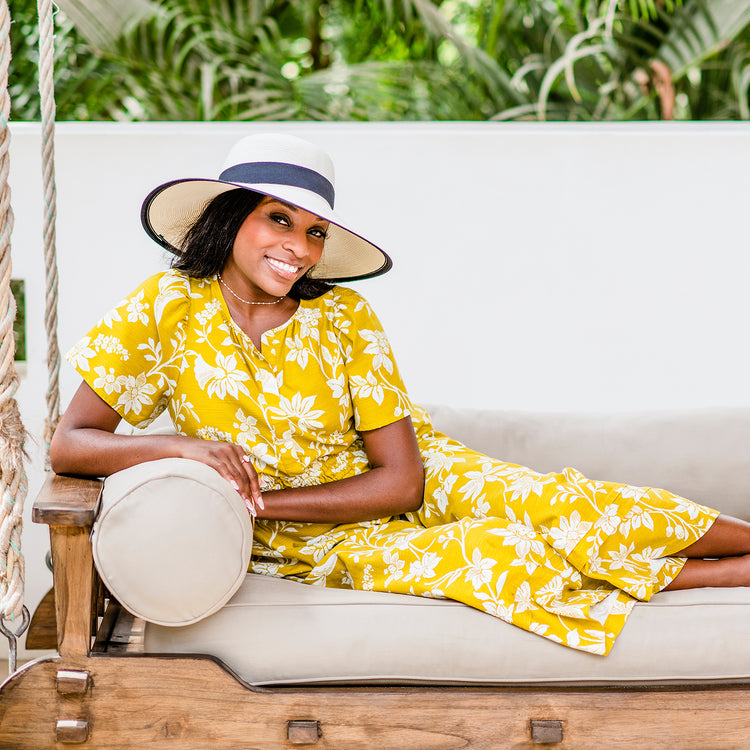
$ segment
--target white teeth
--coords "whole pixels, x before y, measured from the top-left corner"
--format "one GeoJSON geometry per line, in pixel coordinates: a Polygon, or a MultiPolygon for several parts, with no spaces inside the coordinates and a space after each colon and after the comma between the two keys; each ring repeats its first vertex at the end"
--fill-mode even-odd
{"type": "Polygon", "coordinates": [[[299,267],[277,260],[278,259],[267,258],[267,261],[274,267],[286,273],[290,273],[295,274],[299,271],[299,267]]]}

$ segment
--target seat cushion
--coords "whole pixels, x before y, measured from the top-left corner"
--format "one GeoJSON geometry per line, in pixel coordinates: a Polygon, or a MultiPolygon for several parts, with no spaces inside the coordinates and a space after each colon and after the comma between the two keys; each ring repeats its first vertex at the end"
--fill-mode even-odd
{"type": "Polygon", "coordinates": [[[148,653],[204,653],[218,657],[246,682],[255,685],[313,684],[517,684],[624,685],[747,681],[750,677],[750,588],[706,589],[658,593],[648,604],[637,604],[609,656],[602,657],[566,648],[456,602],[385,593],[330,589],[249,573],[239,590],[220,611],[194,625],[178,629],[148,625],[144,642],[148,653]]]}
{"type": "Polygon", "coordinates": [[[104,483],[101,509],[91,535],[95,564],[104,584],[125,608],[138,617],[167,626],[177,626],[193,623],[211,614],[224,605],[244,581],[252,550],[252,521],[238,493],[212,468],[200,462],[179,458],[170,458],[141,464],[109,476],[104,483]]]}

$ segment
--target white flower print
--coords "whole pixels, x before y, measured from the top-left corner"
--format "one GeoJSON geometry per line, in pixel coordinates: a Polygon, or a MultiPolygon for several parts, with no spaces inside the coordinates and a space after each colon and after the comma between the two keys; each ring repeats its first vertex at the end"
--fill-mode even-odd
{"type": "Polygon", "coordinates": [[[414,580],[420,581],[426,578],[431,578],[435,576],[435,568],[439,563],[441,558],[435,552],[424,552],[421,557],[411,562],[408,574],[402,579],[406,582],[414,580]]]}
{"type": "Polygon", "coordinates": [[[129,358],[129,353],[123,346],[119,339],[114,336],[107,336],[100,333],[94,340],[92,344],[92,348],[99,349],[110,354],[119,354],[122,360],[127,361],[129,358]]]}
{"type": "Polygon", "coordinates": [[[253,560],[251,562],[250,568],[253,573],[273,576],[277,575],[282,567],[282,564],[277,562],[269,562],[253,560]]]}
{"type": "Polygon", "coordinates": [[[140,373],[137,377],[129,376],[119,376],[117,381],[123,392],[117,402],[117,406],[124,406],[126,413],[132,412],[137,415],[141,413],[142,406],[152,403],[150,396],[156,392],[156,388],[147,381],[144,373],[140,373]]]}
{"type": "Polygon", "coordinates": [[[241,408],[236,411],[235,417],[237,421],[233,423],[233,427],[239,431],[237,435],[237,443],[241,445],[246,445],[251,442],[260,435],[260,431],[257,426],[257,419],[252,416],[244,414],[241,408]]]}
{"type": "Polygon", "coordinates": [[[535,605],[531,595],[531,589],[528,582],[524,581],[517,590],[514,598],[516,611],[520,613],[533,608],[535,605]]]}
{"type": "Polygon", "coordinates": [[[285,342],[287,349],[286,360],[292,362],[297,362],[302,369],[307,368],[308,357],[309,351],[308,344],[298,336],[293,337],[295,338],[288,337],[285,342]]]}
{"type": "Polygon", "coordinates": [[[391,540],[391,546],[396,549],[403,550],[408,549],[413,539],[419,534],[419,530],[411,531],[394,534],[391,540]]]}
{"type": "Polygon", "coordinates": [[[94,367],[94,371],[98,376],[94,381],[93,385],[94,389],[102,389],[106,394],[110,394],[114,392],[120,392],[121,388],[118,382],[118,378],[113,367],[107,371],[105,367],[94,367]]]}
{"type": "Polygon", "coordinates": [[[346,384],[346,377],[342,374],[340,374],[334,378],[330,378],[326,380],[327,385],[330,386],[332,398],[338,400],[339,404],[343,406],[347,405],[349,400],[349,395],[346,384]]]}
{"type": "Polygon", "coordinates": [[[206,304],[203,309],[196,313],[196,318],[201,325],[205,325],[210,320],[221,310],[221,305],[218,300],[209,300],[206,304]]]}
{"type": "Polygon", "coordinates": [[[573,511],[569,517],[561,516],[559,520],[559,527],[549,529],[549,533],[553,540],[552,544],[555,549],[562,550],[567,556],[585,536],[592,527],[593,523],[583,521],[578,511],[573,511]]]}
{"type": "Polygon", "coordinates": [[[423,455],[425,470],[428,476],[438,476],[442,471],[451,469],[455,463],[462,463],[462,458],[457,460],[444,449],[429,449],[423,455]]]}
{"type": "Polygon", "coordinates": [[[633,507],[627,516],[625,520],[630,522],[632,529],[638,529],[641,525],[653,531],[654,529],[654,523],[651,514],[645,509],[638,507],[633,507]]]}
{"type": "Polygon", "coordinates": [[[611,504],[606,506],[602,514],[597,520],[595,524],[595,528],[600,528],[605,534],[610,535],[616,531],[621,521],[619,514],[619,506],[615,504],[611,504]]]}
{"type": "Polygon", "coordinates": [[[123,321],[118,308],[117,307],[108,312],[101,320],[99,324],[107,327],[111,329],[114,323],[123,321]]]}
{"type": "Polygon", "coordinates": [[[325,586],[327,577],[334,571],[337,562],[337,558],[335,554],[331,554],[328,558],[322,565],[315,565],[305,579],[305,583],[317,585],[325,586]]]}
{"type": "Polygon", "coordinates": [[[615,552],[609,552],[610,563],[610,567],[616,569],[628,567],[628,558],[632,555],[634,548],[634,543],[627,545],[621,543],[619,546],[619,550],[615,552]]]}
{"type": "Polygon", "coordinates": [[[550,482],[550,479],[544,479],[540,476],[536,476],[530,473],[523,473],[516,478],[512,479],[506,488],[512,492],[511,501],[519,499],[526,501],[532,492],[537,496],[541,496],[544,485],[550,482]]]}
{"type": "Polygon", "coordinates": [[[232,436],[228,433],[212,426],[206,426],[201,428],[197,431],[196,435],[202,439],[221,442],[232,442],[232,436]]]}
{"type": "Polygon", "coordinates": [[[304,339],[311,338],[318,342],[319,339],[319,327],[322,314],[321,310],[302,307],[299,307],[295,317],[299,325],[300,337],[304,339]]]}
{"type": "Polygon", "coordinates": [[[363,398],[371,397],[376,403],[381,404],[384,398],[384,391],[381,382],[369,371],[366,377],[353,375],[350,380],[350,386],[355,394],[363,398]]]}
{"type": "Polygon", "coordinates": [[[393,363],[390,357],[390,345],[384,332],[377,330],[359,330],[359,334],[361,338],[368,342],[368,344],[365,349],[365,353],[372,355],[372,367],[377,370],[383,368],[389,373],[393,373],[393,363]]]}
{"type": "Polygon", "coordinates": [[[503,537],[503,546],[514,546],[516,554],[519,560],[523,560],[531,553],[538,555],[544,555],[544,544],[532,527],[530,521],[526,524],[513,520],[504,527],[491,529],[487,532],[503,537]]]}
{"type": "Polygon", "coordinates": [[[648,488],[627,485],[620,488],[619,491],[620,495],[624,498],[633,498],[637,502],[648,495],[648,488]]]}
{"type": "Polygon", "coordinates": [[[385,581],[385,585],[388,585],[391,581],[400,579],[403,575],[403,570],[406,562],[400,559],[398,552],[386,551],[383,558],[384,562],[387,566],[387,570],[388,576],[385,581]]]}
{"type": "Polygon", "coordinates": [[[228,394],[237,399],[240,393],[249,395],[249,391],[243,382],[251,380],[250,376],[244,369],[240,367],[236,356],[233,352],[228,355],[219,352],[216,356],[216,367],[212,367],[200,355],[196,356],[194,370],[196,378],[201,388],[205,389],[208,395],[224,399],[228,394]]]}
{"type": "Polygon", "coordinates": [[[279,399],[279,407],[269,407],[269,411],[278,414],[283,418],[288,419],[292,419],[296,421],[300,429],[305,430],[310,430],[323,429],[323,424],[317,419],[324,414],[324,410],[311,408],[315,405],[316,396],[303,397],[298,391],[290,398],[283,396],[279,399]]]}
{"type": "Polygon", "coordinates": [[[479,548],[474,548],[472,556],[472,564],[466,571],[466,580],[471,583],[475,591],[492,580],[492,570],[498,563],[490,558],[483,558],[479,548]]]}
{"type": "Polygon", "coordinates": [[[88,337],[84,337],[66,354],[66,360],[75,367],[89,372],[90,368],[88,360],[97,353],[89,346],[91,339],[88,337]]]}
{"type": "Polygon", "coordinates": [[[370,591],[374,589],[373,566],[367,563],[364,568],[362,578],[362,588],[366,591],[370,591]]]}
{"type": "Polygon", "coordinates": [[[556,575],[546,584],[537,590],[536,597],[539,602],[543,600],[547,603],[558,599],[561,597],[564,587],[564,581],[561,575],[556,575]]]}
{"type": "Polygon", "coordinates": [[[318,564],[323,558],[336,544],[336,539],[329,535],[321,535],[308,541],[308,543],[299,550],[302,555],[312,555],[313,559],[318,564]]]}
{"type": "Polygon", "coordinates": [[[476,500],[472,506],[471,514],[473,518],[483,519],[488,517],[491,510],[491,506],[488,500],[484,497],[481,497],[476,500]]]}
{"type": "Polygon", "coordinates": [[[190,282],[185,278],[180,276],[173,272],[167,272],[159,279],[159,292],[154,301],[154,316],[157,323],[161,321],[165,307],[171,301],[180,299],[190,295],[190,282]]]}
{"type": "Polygon", "coordinates": [[[143,301],[144,297],[144,291],[143,289],[135,296],[130,298],[126,307],[127,313],[127,318],[128,322],[133,323],[139,322],[147,326],[149,318],[145,311],[149,309],[149,304],[143,301]]]}

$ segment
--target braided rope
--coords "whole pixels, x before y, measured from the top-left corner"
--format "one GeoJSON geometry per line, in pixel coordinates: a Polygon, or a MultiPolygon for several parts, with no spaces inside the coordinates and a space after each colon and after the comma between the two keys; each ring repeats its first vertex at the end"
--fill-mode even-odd
{"type": "Polygon", "coordinates": [[[38,0],[39,32],[39,80],[41,104],[42,139],[42,171],[45,208],[43,226],[44,254],[46,275],[45,307],[45,322],[47,342],[48,387],[46,396],[47,414],[44,430],[45,457],[46,467],[49,470],[49,447],[60,416],[59,374],[60,370],[60,357],[57,335],[58,272],[56,258],[56,193],[54,159],[55,108],[54,91],[54,29],[52,0],[38,0]]]}
{"type": "Polygon", "coordinates": [[[15,396],[18,384],[14,363],[15,345],[13,330],[15,303],[11,290],[11,269],[10,236],[13,224],[13,216],[10,204],[10,188],[8,184],[10,132],[8,126],[10,111],[10,97],[8,91],[8,74],[11,54],[10,43],[10,16],[7,0],[0,0],[0,619],[14,620],[22,615],[25,565],[21,550],[21,539],[23,506],[27,489],[27,481],[23,466],[25,434],[15,396]]]}

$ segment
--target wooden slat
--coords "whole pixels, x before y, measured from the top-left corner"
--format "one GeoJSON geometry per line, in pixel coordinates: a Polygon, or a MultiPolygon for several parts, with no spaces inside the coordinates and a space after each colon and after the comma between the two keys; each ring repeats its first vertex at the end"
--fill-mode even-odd
{"type": "Polygon", "coordinates": [[[101,480],[88,478],[57,475],[50,475],[45,482],[33,506],[32,518],[34,522],[60,526],[91,526],[95,520],[102,484],[101,480]]]}
{"type": "Polygon", "coordinates": [[[121,613],[125,611],[117,600],[110,598],[107,603],[92,646],[92,652],[99,653],[106,653],[109,645],[111,636],[117,624],[118,619],[121,613]]]}
{"type": "Polygon", "coordinates": [[[87,659],[47,660],[28,665],[7,682],[0,693],[0,746],[5,750],[33,750],[54,746],[54,729],[58,718],[88,721],[90,728],[86,748],[110,749],[114,747],[185,750],[203,747],[230,747],[234,750],[286,747],[289,722],[319,722],[320,736],[314,747],[353,750],[377,748],[442,749],[456,748],[529,750],[541,746],[532,741],[532,722],[559,722],[563,741],[549,746],[567,750],[626,750],[659,747],[693,750],[714,748],[746,750],[750,733],[750,687],[701,689],[629,690],[603,689],[404,688],[294,688],[263,690],[246,688],[215,661],[205,657],[123,657],[95,656],[87,659]],[[89,672],[93,688],[74,700],[56,692],[56,679],[59,669],[77,669],[89,672]]]}
{"type": "Polygon", "coordinates": [[[57,633],[55,607],[54,589],[50,589],[40,602],[33,614],[26,637],[26,648],[32,650],[55,650],[57,646],[57,633]]]}
{"type": "Polygon", "coordinates": [[[77,526],[50,526],[51,549],[53,558],[58,651],[63,656],[84,656],[88,654],[91,646],[92,632],[92,609],[95,575],[91,545],[89,539],[89,528],[77,526]]]}

